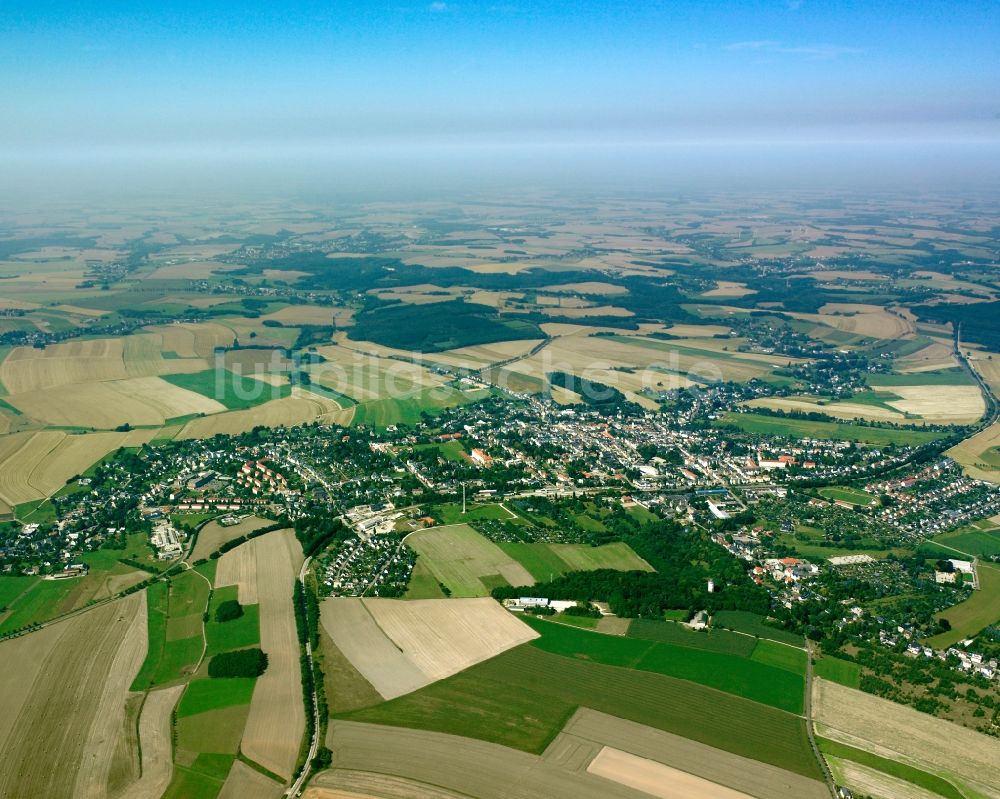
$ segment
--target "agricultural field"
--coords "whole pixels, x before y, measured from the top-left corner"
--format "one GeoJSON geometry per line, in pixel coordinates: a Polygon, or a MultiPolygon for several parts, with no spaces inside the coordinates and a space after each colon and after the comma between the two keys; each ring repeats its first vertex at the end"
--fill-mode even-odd
{"type": "Polygon", "coordinates": [[[120,557],[141,561],[148,560],[148,551],[140,534],[129,536],[126,549],[102,549],[80,555],[80,560],[90,565],[90,571],[83,577],[55,580],[7,577],[0,581],[1,606],[6,607],[6,611],[0,611],[0,633],[14,630],[33,623],[42,622],[83,607],[90,601],[106,599],[146,579],[150,574],[118,561],[120,557]]]}
{"type": "Polygon", "coordinates": [[[243,519],[236,525],[223,526],[216,521],[210,521],[200,529],[194,549],[189,559],[193,562],[206,558],[223,544],[263,527],[274,523],[269,520],[250,516],[243,519]]]}
{"type": "Polygon", "coordinates": [[[996,524],[990,520],[984,520],[968,527],[935,536],[930,542],[942,544],[971,556],[988,558],[995,555],[1000,555],[1000,525],[996,524]]]}
{"type": "Polygon", "coordinates": [[[136,446],[151,439],[154,431],[136,430],[131,432],[105,432],[76,434],[57,431],[26,432],[0,437],[0,501],[11,507],[47,497],[59,490],[71,478],[81,473],[109,453],[121,447],[136,446]]]}
{"type": "Polygon", "coordinates": [[[443,679],[537,637],[537,633],[510,614],[492,599],[439,599],[404,601],[384,599],[331,598],[324,601],[321,616],[324,629],[338,649],[383,698],[391,699],[443,679]]]}
{"type": "Polygon", "coordinates": [[[804,688],[805,655],[803,650],[767,641],[758,642],[749,658],[711,650],[677,646],[670,643],[597,634],[539,620],[527,619],[527,623],[542,635],[531,644],[550,653],[623,668],[652,672],[691,681],[794,713],[801,713],[804,688]]]}
{"type": "Polygon", "coordinates": [[[535,581],[531,574],[519,563],[494,544],[467,525],[457,524],[428,529],[414,533],[407,537],[406,542],[422,559],[426,568],[457,597],[488,597],[491,588],[502,585],[533,585],[535,581]]]}
{"type": "Polygon", "coordinates": [[[824,738],[891,760],[896,760],[920,770],[940,777],[961,788],[964,794],[969,795],[969,790],[992,796],[1000,790],[1000,742],[988,736],[887,700],[818,678],[814,683],[813,705],[817,726],[817,733],[824,738]]]}
{"type": "Polygon", "coordinates": [[[948,780],[901,762],[887,758],[837,742],[820,738],[817,743],[835,774],[841,774],[838,783],[851,785],[860,790],[873,790],[878,795],[886,795],[890,799],[916,797],[946,797],[950,799],[965,799],[965,794],[948,780]]]}
{"type": "Polygon", "coordinates": [[[809,750],[803,720],[790,713],[692,682],[652,672],[607,665],[550,653],[530,644],[516,648],[447,679],[380,705],[344,714],[345,719],[436,731],[480,739],[541,755],[576,709],[582,706],[662,730],[812,778],[819,778],[819,768],[809,750]],[[727,719],[725,726],[716,723],[718,717],[727,719]]]}
{"type": "Polygon", "coordinates": [[[945,453],[964,467],[964,471],[972,477],[994,483],[1000,483],[1000,470],[995,461],[996,448],[1000,446],[1000,423],[996,423],[975,435],[960,442],[945,453]]]}
{"type": "Polygon", "coordinates": [[[653,571],[652,567],[632,551],[626,543],[620,542],[593,547],[585,544],[511,543],[502,542],[497,544],[500,549],[523,566],[536,581],[543,582],[572,571],[584,571],[602,569],[653,571]]]}
{"type": "MultiPolygon", "coordinates": [[[[193,373],[169,375],[163,380],[188,393],[201,397],[214,406],[214,410],[201,412],[210,413],[222,410],[244,410],[258,406],[266,402],[280,400],[290,395],[291,387],[286,383],[274,384],[239,374],[228,369],[217,368],[193,373]]],[[[181,416],[186,414],[177,413],[170,416],[181,416]]],[[[188,413],[196,413],[200,411],[188,411],[188,413]]]]}
{"type": "Polygon", "coordinates": [[[260,607],[260,640],[262,649],[268,657],[268,669],[257,679],[241,744],[242,752],[272,772],[287,778],[291,776],[305,729],[298,642],[293,603],[293,587],[303,559],[301,547],[290,529],[262,535],[238,547],[253,549],[256,559],[257,596],[260,607]]]}
{"type": "Polygon", "coordinates": [[[350,421],[354,426],[364,425],[377,428],[382,428],[398,424],[414,425],[420,422],[425,414],[434,415],[442,410],[460,405],[475,403],[490,396],[489,390],[482,388],[461,389],[450,385],[443,385],[438,387],[418,389],[411,393],[393,397],[387,397],[358,404],[352,408],[353,414],[350,421]]]}
{"type": "Polygon", "coordinates": [[[111,786],[124,786],[138,777],[138,755],[130,729],[138,706],[129,701],[129,688],[146,652],[145,594],[141,592],[101,606],[32,634],[0,643],[0,656],[6,666],[0,678],[0,755],[5,768],[0,769],[0,796],[101,797],[107,795],[111,786]]]}
{"type": "MultiPolygon", "coordinates": [[[[689,777],[709,781],[718,790],[724,787],[763,799],[782,799],[791,796],[815,799],[828,795],[821,782],[676,735],[581,707],[572,717],[543,755],[546,760],[558,762],[565,767],[577,766],[590,769],[586,757],[591,756],[602,747],[609,747],[669,767],[689,777]]],[[[715,797],[710,789],[703,795],[715,797]]]]}
{"type": "Polygon", "coordinates": [[[234,435],[250,431],[257,426],[273,427],[292,426],[314,421],[337,423],[350,419],[350,411],[344,411],[338,403],[333,400],[296,387],[291,389],[290,395],[280,399],[270,400],[251,409],[233,411],[195,419],[188,421],[177,435],[176,439],[209,438],[217,434],[234,435]]]}
{"type": "Polygon", "coordinates": [[[967,599],[936,614],[936,618],[947,618],[951,625],[951,630],[927,639],[927,645],[937,648],[944,649],[965,638],[974,636],[984,629],[1000,620],[1000,565],[979,561],[977,565],[977,571],[980,587],[967,599]]]}
{"type": "Polygon", "coordinates": [[[860,688],[860,667],[855,663],[830,656],[817,659],[814,668],[815,676],[855,689],[860,688]]]}
{"type": "MultiPolygon", "coordinates": [[[[552,799],[640,799],[636,793],[587,774],[564,769],[538,756],[477,740],[433,732],[332,720],[328,735],[328,744],[338,769],[361,771],[402,778],[422,786],[433,786],[458,795],[483,799],[530,799],[543,796],[552,799]]],[[[322,773],[312,783],[320,789],[326,784],[322,773]]],[[[404,795],[423,797],[419,787],[416,792],[404,795]]]]}
{"type": "Polygon", "coordinates": [[[931,431],[870,427],[856,424],[815,421],[767,416],[753,413],[728,413],[713,424],[718,427],[735,427],[745,432],[798,439],[802,438],[846,440],[875,445],[882,445],[892,443],[903,445],[919,445],[941,438],[946,434],[931,431]]]}

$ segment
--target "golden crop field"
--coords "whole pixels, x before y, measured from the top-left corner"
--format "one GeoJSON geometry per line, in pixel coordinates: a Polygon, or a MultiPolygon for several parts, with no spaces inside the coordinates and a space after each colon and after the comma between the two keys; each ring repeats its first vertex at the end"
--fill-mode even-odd
{"type": "Polygon", "coordinates": [[[531,586],[536,581],[521,564],[514,560],[493,543],[467,525],[455,524],[419,531],[408,536],[407,544],[422,557],[426,565],[438,580],[448,586],[454,597],[489,596],[489,590],[481,578],[500,577],[510,585],[531,586]]]}
{"type": "Polygon", "coordinates": [[[158,377],[140,377],[131,379],[61,385],[7,396],[7,401],[28,416],[52,426],[113,429],[126,423],[135,426],[162,426],[166,419],[196,414],[212,414],[226,411],[225,406],[213,399],[174,385],[158,377]]]}
{"type": "Polygon", "coordinates": [[[0,796],[106,797],[109,783],[122,777],[111,772],[114,768],[131,773],[131,760],[139,755],[134,751],[123,760],[116,755],[121,737],[132,735],[126,712],[128,689],[145,657],[147,644],[146,605],[144,591],[55,624],[38,633],[0,643],[6,682],[1,696],[5,706],[0,728],[0,796]]]}
{"type": "MultiPolygon", "coordinates": [[[[331,720],[327,738],[337,769],[369,772],[397,777],[480,799],[641,799],[642,794],[595,776],[563,768],[541,757],[487,742],[440,733],[335,720],[331,720]]],[[[324,788],[324,774],[319,774],[312,784],[324,788]]]]}
{"type": "Polygon", "coordinates": [[[303,558],[302,549],[292,530],[287,529],[273,532],[251,540],[236,549],[252,549],[255,560],[255,577],[259,607],[261,648],[268,657],[268,669],[257,679],[240,747],[246,755],[276,774],[290,779],[298,755],[305,729],[305,714],[303,704],[298,642],[293,601],[293,589],[303,558]]]}
{"type": "Polygon", "coordinates": [[[182,684],[146,693],[138,723],[138,740],[141,751],[141,776],[127,787],[117,799],[160,799],[170,782],[173,772],[171,714],[186,686],[182,684]]]}
{"type": "Polygon", "coordinates": [[[823,783],[788,771],[667,732],[582,707],[573,716],[542,756],[546,759],[561,763],[564,767],[587,771],[593,758],[605,746],[673,769],[716,786],[720,790],[727,789],[763,799],[782,799],[793,796],[802,799],[822,799],[829,795],[823,783]]]}
{"type": "Polygon", "coordinates": [[[234,411],[191,420],[182,429],[176,437],[180,439],[209,438],[217,434],[234,435],[250,431],[256,426],[273,427],[287,427],[314,421],[324,421],[328,423],[344,423],[350,419],[351,409],[345,411],[333,400],[296,387],[290,396],[266,402],[252,409],[234,411]]]}
{"type": "MultiPolygon", "coordinates": [[[[245,534],[269,525],[273,524],[273,521],[252,516],[242,519],[237,525],[224,526],[215,521],[210,521],[200,529],[194,549],[189,559],[193,562],[206,558],[223,544],[245,534]]],[[[227,557],[230,553],[224,553],[220,561],[227,557]]]]}
{"type": "Polygon", "coordinates": [[[371,598],[357,601],[362,602],[378,626],[408,660],[431,681],[442,679],[538,637],[538,633],[526,625],[491,598],[403,600],[371,598]]]}
{"type": "Polygon", "coordinates": [[[653,760],[639,757],[610,747],[603,747],[587,768],[588,773],[661,799],[753,799],[750,795],[712,782],[653,760]]]}
{"type": "Polygon", "coordinates": [[[82,472],[105,455],[123,446],[135,446],[151,439],[156,432],[152,430],[137,430],[126,433],[108,432],[69,434],[58,431],[49,431],[17,433],[0,438],[0,499],[11,506],[49,496],[65,484],[68,479],[82,472]]]}
{"type": "Polygon", "coordinates": [[[277,799],[284,794],[283,786],[241,761],[237,760],[233,762],[231,769],[217,799],[277,799]]]}
{"type": "Polygon", "coordinates": [[[977,790],[1000,796],[1000,741],[969,729],[878,697],[822,679],[814,681],[813,704],[818,732],[823,736],[892,759],[897,759],[948,778],[956,778],[977,790]]]}

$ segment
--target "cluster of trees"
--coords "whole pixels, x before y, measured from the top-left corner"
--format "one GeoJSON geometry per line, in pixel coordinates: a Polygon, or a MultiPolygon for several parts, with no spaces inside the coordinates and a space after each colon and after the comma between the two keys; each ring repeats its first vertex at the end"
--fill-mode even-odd
{"type": "Polygon", "coordinates": [[[254,678],[263,674],[267,667],[268,661],[267,655],[259,648],[250,648],[221,653],[213,656],[209,662],[208,669],[209,676],[213,678],[230,678],[235,677],[254,678]]]}
{"type": "Polygon", "coordinates": [[[365,340],[396,348],[427,352],[508,340],[545,338],[545,334],[533,323],[502,319],[495,309],[485,305],[456,300],[427,305],[405,304],[377,304],[359,313],[348,335],[355,340],[365,340]]]}
{"type": "MultiPolygon", "coordinates": [[[[534,586],[531,593],[551,599],[582,601],[607,601],[616,616],[662,618],[664,611],[673,609],[742,610],[766,615],[770,610],[769,593],[748,579],[745,565],[698,531],[687,532],[673,522],[665,521],[649,525],[626,539],[627,543],[658,571],[654,572],[635,571],[623,572],[607,569],[585,572],[574,572],[534,586]],[[708,578],[714,579],[716,589],[712,594],[707,591],[708,578]]],[[[493,590],[493,596],[499,600],[523,595],[524,588],[501,587],[493,590]]]]}
{"type": "Polygon", "coordinates": [[[619,412],[632,413],[642,413],[641,407],[627,399],[623,393],[614,387],[565,372],[549,372],[547,377],[551,385],[562,387],[579,395],[585,404],[594,408],[599,411],[613,413],[619,412]]]}
{"type": "Polygon", "coordinates": [[[236,600],[225,600],[216,607],[215,618],[216,622],[223,623],[235,620],[243,616],[244,612],[242,605],[236,600]]]}

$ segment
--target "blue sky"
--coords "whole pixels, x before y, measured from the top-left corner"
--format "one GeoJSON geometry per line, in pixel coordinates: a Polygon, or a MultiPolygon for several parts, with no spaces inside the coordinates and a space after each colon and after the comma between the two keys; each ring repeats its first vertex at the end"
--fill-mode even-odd
{"type": "Polygon", "coordinates": [[[317,146],[341,142],[677,142],[706,141],[996,140],[1000,125],[1000,2],[847,0],[564,2],[441,0],[434,2],[202,2],[62,3],[4,0],[0,10],[0,145],[7,152],[52,147],[317,146]]]}

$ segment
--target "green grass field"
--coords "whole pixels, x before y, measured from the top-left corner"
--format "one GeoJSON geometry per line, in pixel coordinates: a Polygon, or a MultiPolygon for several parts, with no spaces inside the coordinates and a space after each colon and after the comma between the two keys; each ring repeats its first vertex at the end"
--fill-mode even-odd
{"type": "Polygon", "coordinates": [[[225,651],[253,646],[260,643],[259,622],[259,605],[243,605],[244,615],[237,619],[221,623],[215,621],[215,610],[222,601],[236,600],[238,595],[238,586],[227,586],[213,591],[209,612],[209,621],[205,626],[207,641],[206,657],[225,651]]]}
{"type": "Polygon", "coordinates": [[[5,609],[9,606],[19,597],[35,584],[39,579],[38,577],[18,576],[10,576],[4,575],[0,577],[0,610],[5,609]]]}
{"type": "Polygon", "coordinates": [[[427,567],[423,559],[418,556],[408,584],[404,599],[437,599],[446,598],[438,580],[427,567]]]}
{"type": "Polygon", "coordinates": [[[855,663],[830,656],[818,658],[814,666],[814,672],[816,676],[856,689],[860,687],[860,667],[855,663]]]}
{"type": "Polygon", "coordinates": [[[981,556],[988,557],[1000,554],[1000,529],[986,530],[969,527],[935,536],[931,541],[951,547],[974,556],[981,556]]]}
{"type": "Polygon", "coordinates": [[[394,398],[388,398],[360,403],[356,406],[352,425],[366,425],[378,428],[399,424],[413,425],[420,422],[424,413],[433,415],[447,408],[478,401],[489,395],[489,391],[483,390],[466,392],[449,386],[422,389],[410,395],[394,398]]]}
{"type": "Polygon", "coordinates": [[[851,761],[876,770],[925,789],[948,799],[966,799],[965,795],[954,785],[941,777],[900,762],[892,760],[831,740],[818,737],[817,743],[822,753],[829,756],[851,761]]]}
{"type": "MultiPolygon", "coordinates": [[[[804,685],[804,659],[800,672],[790,671],[786,664],[794,663],[793,656],[786,656],[779,666],[749,658],[641,639],[603,635],[529,618],[524,620],[542,635],[530,644],[554,654],[630,669],[649,671],[694,682],[797,714],[802,712],[804,685]]],[[[761,642],[767,644],[794,652],[790,647],[769,642],[761,642]]]]}
{"type": "MultiPolygon", "coordinates": [[[[438,731],[485,740],[540,754],[580,705],[680,735],[697,741],[821,780],[820,768],[809,750],[804,720],[786,712],[684,680],[646,671],[632,670],[554,654],[526,644],[409,695],[370,708],[342,715],[353,720],[438,731]]],[[[599,638],[598,633],[579,633],[599,638]]]]}
{"type": "Polygon", "coordinates": [[[216,400],[230,410],[239,410],[251,408],[268,401],[289,396],[291,392],[290,385],[275,386],[246,376],[239,375],[226,369],[212,369],[194,373],[165,375],[163,379],[177,386],[216,400]]]}
{"type": "Polygon", "coordinates": [[[751,656],[751,660],[799,675],[804,676],[806,671],[807,659],[807,654],[805,650],[797,647],[764,639],[758,642],[751,656]]]}
{"type": "Polygon", "coordinates": [[[0,625],[0,633],[18,629],[32,623],[44,621],[71,610],[74,604],[74,595],[81,585],[81,578],[52,581],[36,579],[33,585],[14,603],[9,612],[0,625]]]}
{"type": "Polygon", "coordinates": [[[546,545],[542,543],[522,543],[502,542],[497,544],[505,553],[518,562],[539,582],[544,582],[564,574],[570,570],[569,565],[546,545]]]}
{"type": "Polygon", "coordinates": [[[974,591],[968,599],[936,614],[936,618],[946,618],[951,625],[951,630],[927,639],[927,645],[939,649],[944,649],[965,638],[973,637],[985,628],[1000,621],[1000,566],[979,561],[977,568],[981,588],[974,591]]]}
{"type": "Polygon", "coordinates": [[[255,678],[215,678],[192,680],[187,687],[176,711],[178,718],[193,715],[211,710],[250,703],[256,680],[255,678]]]}
{"type": "Polygon", "coordinates": [[[501,576],[501,570],[509,571],[512,566],[516,568],[517,564],[498,547],[469,526],[461,524],[425,529],[409,536],[406,543],[424,560],[424,566],[457,597],[488,596],[493,587],[508,584],[501,576]]]}
{"type": "Polygon", "coordinates": [[[834,486],[819,489],[818,493],[824,498],[833,501],[842,501],[850,503],[854,505],[867,506],[871,504],[875,499],[873,496],[863,491],[849,487],[834,486]]]}
{"type": "Polygon", "coordinates": [[[175,682],[187,676],[198,663],[203,651],[202,616],[206,608],[209,592],[206,582],[197,572],[186,571],[167,582],[155,582],[148,590],[148,651],[143,664],[132,685],[132,690],[142,690],[175,682]]]}
{"type": "Polygon", "coordinates": [[[822,422],[798,419],[774,417],[751,413],[728,413],[721,419],[712,423],[718,427],[735,427],[748,433],[799,439],[804,438],[847,440],[878,445],[893,443],[904,445],[920,445],[943,437],[945,433],[930,431],[871,427],[847,423],[822,422]]]}
{"type": "Polygon", "coordinates": [[[654,641],[744,657],[750,657],[757,644],[756,638],[719,628],[714,628],[704,631],[694,631],[676,622],[645,619],[635,619],[631,622],[627,636],[633,638],[654,641]]]}
{"type": "Polygon", "coordinates": [[[543,582],[571,571],[587,571],[599,569],[613,569],[621,571],[637,570],[652,571],[651,567],[643,560],[623,541],[594,547],[585,544],[509,543],[497,544],[502,550],[524,566],[536,581],[543,582]]]}
{"type": "Polygon", "coordinates": [[[756,614],[743,611],[719,611],[713,618],[713,626],[726,628],[734,631],[789,644],[801,647],[805,645],[804,638],[788,631],[767,625],[762,617],[756,614]]]}
{"type": "Polygon", "coordinates": [[[867,381],[870,386],[888,387],[897,386],[952,385],[969,385],[973,382],[965,370],[961,368],[910,374],[885,374],[869,375],[867,381]]]}
{"type": "Polygon", "coordinates": [[[462,523],[479,520],[507,520],[518,523],[518,519],[496,504],[476,505],[467,505],[465,514],[462,513],[462,507],[460,503],[448,503],[434,507],[433,512],[436,518],[440,518],[443,525],[462,523]]]}

